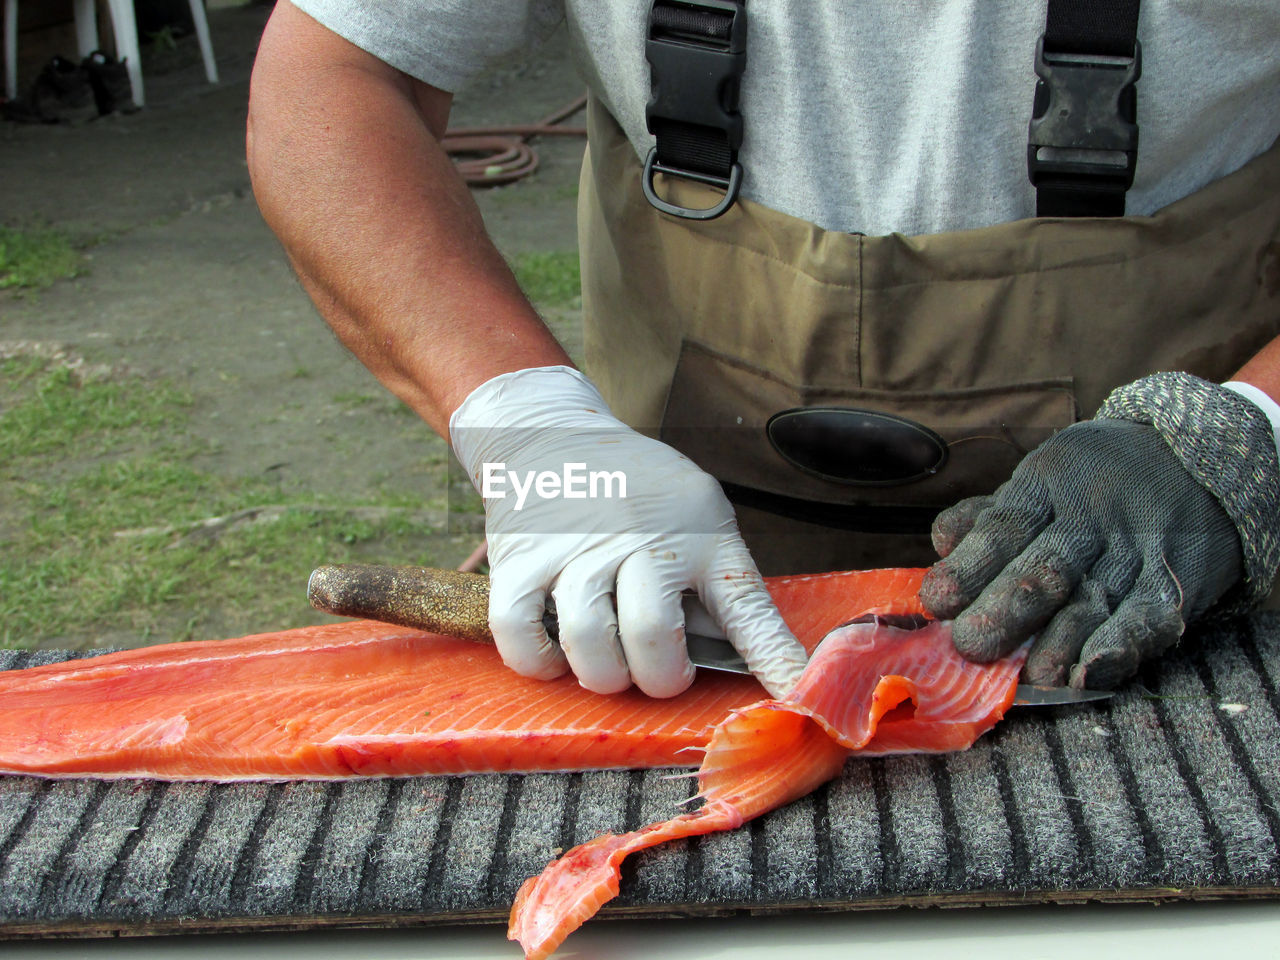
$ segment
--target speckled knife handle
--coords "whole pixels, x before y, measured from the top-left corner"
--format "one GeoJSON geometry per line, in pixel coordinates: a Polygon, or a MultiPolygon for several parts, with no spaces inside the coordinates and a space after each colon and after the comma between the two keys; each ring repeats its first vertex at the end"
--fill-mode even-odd
{"type": "Polygon", "coordinates": [[[489,578],[483,575],[415,566],[393,566],[370,564],[334,564],[322,566],[313,571],[308,583],[308,598],[312,606],[327,613],[377,620],[481,642],[494,643],[488,624],[489,578]]]}

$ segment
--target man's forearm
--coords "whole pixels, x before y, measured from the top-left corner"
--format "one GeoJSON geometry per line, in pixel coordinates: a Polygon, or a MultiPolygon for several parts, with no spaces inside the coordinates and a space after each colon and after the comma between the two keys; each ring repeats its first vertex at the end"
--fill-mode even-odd
{"type": "Polygon", "coordinates": [[[1248,383],[1260,389],[1280,404],[1280,336],[1265,346],[1240,369],[1231,379],[1237,381],[1248,383]]]}
{"type": "Polygon", "coordinates": [[[437,141],[447,121],[450,96],[405,76],[346,42],[286,2],[279,3],[264,34],[252,80],[247,155],[253,187],[263,215],[282,242],[305,288],[342,341],[383,383],[444,435],[450,414],[474,387],[501,372],[570,361],[521,293],[506,264],[485,233],[478,210],[437,141]]]}

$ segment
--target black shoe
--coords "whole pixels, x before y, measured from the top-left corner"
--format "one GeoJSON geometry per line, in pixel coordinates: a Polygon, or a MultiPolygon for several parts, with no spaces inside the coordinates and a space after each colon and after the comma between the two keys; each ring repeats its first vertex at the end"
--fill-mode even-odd
{"type": "Polygon", "coordinates": [[[40,72],[26,98],[8,102],[4,106],[4,118],[21,122],[58,123],[77,123],[92,119],[99,115],[87,69],[56,55],[40,72]]]}
{"type": "Polygon", "coordinates": [[[83,60],[81,65],[85,70],[92,88],[98,113],[104,116],[113,112],[132,113],[139,109],[131,99],[132,87],[125,61],[115,59],[100,51],[95,51],[83,60]]]}

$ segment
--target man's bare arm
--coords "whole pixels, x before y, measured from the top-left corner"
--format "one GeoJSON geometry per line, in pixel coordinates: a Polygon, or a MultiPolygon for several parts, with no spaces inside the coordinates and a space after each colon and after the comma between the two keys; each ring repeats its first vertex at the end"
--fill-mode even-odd
{"type": "Polygon", "coordinates": [[[1280,336],[1265,346],[1240,369],[1231,380],[1248,383],[1260,389],[1280,404],[1280,336]]]}
{"type": "Polygon", "coordinates": [[[521,293],[508,267],[485,233],[477,207],[438,142],[447,122],[452,95],[415,80],[368,55],[283,0],[276,7],[262,39],[251,83],[247,152],[253,188],[264,217],[281,240],[305,288],[344,344],[390,389],[446,437],[449,416],[473,388],[501,372],[571,362],[521,293]]]}

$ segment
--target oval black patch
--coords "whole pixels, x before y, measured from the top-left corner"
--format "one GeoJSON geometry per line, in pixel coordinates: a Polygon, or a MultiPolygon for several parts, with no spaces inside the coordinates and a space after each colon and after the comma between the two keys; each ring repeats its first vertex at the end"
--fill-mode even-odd
{"type": "Polygon", "coordinates": [[[948,444],[934,431],[914,421],[898,416],[863,409],[835,407],[809,407],[786,410],[771,416],[765,430],[773,447],[788,462],[802,471],[832,482],[851,485],[881,486],[911,483],[935,474],[945,465],[948,457],[948,444]]]}

